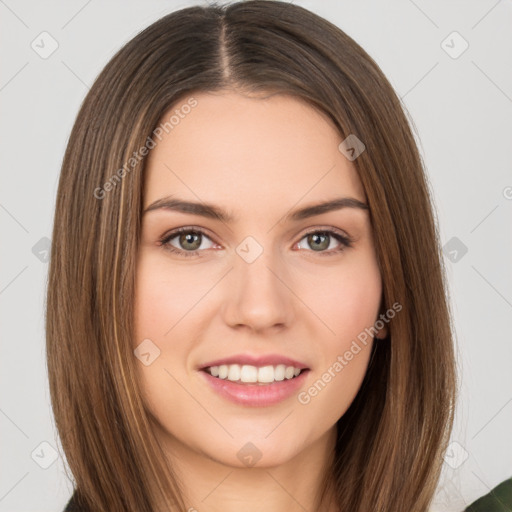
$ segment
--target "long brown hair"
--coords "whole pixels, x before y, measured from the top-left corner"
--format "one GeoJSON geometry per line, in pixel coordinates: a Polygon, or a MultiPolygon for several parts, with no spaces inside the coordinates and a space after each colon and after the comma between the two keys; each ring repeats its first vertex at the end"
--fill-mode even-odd
{"type": "Polygon", "coordinates": [[[366,192],[383,286],[383,310],[398,302],[403,308],[389,323],[389,339],[374,342],[371,360],[359,394],[337,424],[338,434],[333,464],[327,471],[324,488],[318,492],[319,510],[324,510],[324,497],[333,495],[341,511],[425,512],[433,498],[452,426],[457,383],[454,348],[443,263],[429,185],[404,107],[377,64],[358,44],[335,25],[297,5],[265,0],[251,0],[224,6],[192,7],[173,12],[149,26],[123,47],[104,68],[84,100],[71,133],[63,161],[56,204],[46,309],[47,360],[52,404],[60,439],[84,510],[151,512],[158,503],[166,503],[169,510],[186,510],[178,480],[154,436],[141,397],[134,354],[134,293],[146,156],[141,157],[163,114],[172,106],[190,99],[195,92],[229,89],[250,93],[275,92],[296,96],[330,116],[344,139],[353,133],[367,148],[353,163],[366,192]]]}

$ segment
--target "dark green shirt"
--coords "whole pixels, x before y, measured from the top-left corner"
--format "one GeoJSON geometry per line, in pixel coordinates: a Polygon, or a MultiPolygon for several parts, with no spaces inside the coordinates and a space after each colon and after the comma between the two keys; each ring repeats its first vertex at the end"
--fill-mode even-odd
{"type": "MultiPolygon", "coordinates": [[[[490,491],[489,493],[479,498],[466,508],[463,512],[512,512],[512,478],[510,478],[501,483],[490,491]]],[[[77,493],[75,491],[66,506],[63,512],[83,512],[84,510],[78,503],[77,493]]]]}
{"type": "Polygon", "coordinates": [[[464,512],[512,512],[512,478],[510,478],[501,483],[493,489],[487,494],[474,501],[470,506],[466,508],[464,512]]]}

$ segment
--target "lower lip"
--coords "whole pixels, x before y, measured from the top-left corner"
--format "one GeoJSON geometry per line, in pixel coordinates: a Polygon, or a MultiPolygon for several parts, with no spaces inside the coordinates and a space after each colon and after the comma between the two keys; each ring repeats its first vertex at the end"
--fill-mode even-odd
{"type": "Polygon", "coordinates": [[[212,389],[228,400],[237,404],[255,407],[264,407],[273,405],[285,400],[297,392],[299,388],[303,385],[309,370],[304,370],[297,377],[262,385],[257,383],[246,383],[240,384],[225,379],[221,379],[212,376],[205,371],[200,371],[212,389]]]}

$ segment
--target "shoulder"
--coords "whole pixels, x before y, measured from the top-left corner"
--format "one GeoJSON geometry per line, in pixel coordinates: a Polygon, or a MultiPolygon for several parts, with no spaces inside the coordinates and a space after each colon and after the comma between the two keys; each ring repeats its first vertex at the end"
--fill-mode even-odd
{"type": "Polygon", "coordinates": [[[506,512],[512,509],[512,478],[511,478],[504,481],[494,488],[487,494],[481,497],[471,504],[464,512],[506,512]]]}
{"type": "Polygon", "coordinates": [[[79,503],[77,494],[76,490],[75,490],[72,495],[65,508],[62,512],[81,512],[85,511],[85,507],[84,509],[79,503]]]}

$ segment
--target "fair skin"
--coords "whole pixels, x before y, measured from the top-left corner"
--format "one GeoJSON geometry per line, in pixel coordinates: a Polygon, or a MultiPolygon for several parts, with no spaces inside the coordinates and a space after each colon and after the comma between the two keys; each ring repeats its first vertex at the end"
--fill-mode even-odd
{"type": "MultiPolygon", "coordinates": [[[[186,506],[201,512],[303,511],[316,509],[314,500],[335,445],[336,423],[355,398],[367,369],[373,339],[306,404],[298,401],[298,392],[274,405],[259,407],[234,404],[207,385],[199,367],[202,363],[237,354],[281,354],[305,363],[309,370],[299,391],[307,391],[349,349],[355,337],[378,320],[382,289],[381,278],[374,248],[369,211],[350,206],[294,221],[285,217],[292,211],[339,197],[350,197],[366,204],[366,196],[353,164],[337,149],[342,139],[329,118],[301,101],[286,95],[267,95],[266,99],[226,91],[194,94],[197,104],[151,151],[147,162],[143,209],[165,196],[218,205],[236,218],[231,223],[162,207],[143,214],[135,299],[136,345],[149,338],[160,350],[160,355],[148,366],[138,364],[145,401],[158,438],[183,481],[186,506]],[[177,227],[201,228],[206,234],[195,239],[178,234],[166,246],[196,255],[189,257],[168,251],[158,241],[177,227]],[[237,253],[237,248],[250,235],[263,250],[250,264],[237,253]],[[333,230],[353,240],[349,248],[332,235],[320,240],[306,235],[316,231],[333,230]],[[249,467],[236,455],[248,442],[260,459],[249,467]]],[[[167,120],[176,106],[162,118],[167,120]]]]}

